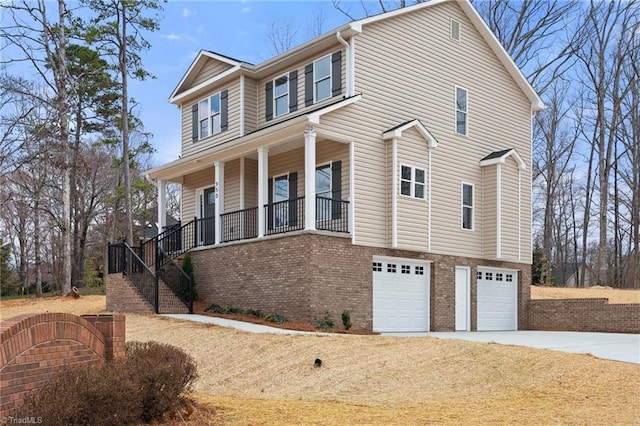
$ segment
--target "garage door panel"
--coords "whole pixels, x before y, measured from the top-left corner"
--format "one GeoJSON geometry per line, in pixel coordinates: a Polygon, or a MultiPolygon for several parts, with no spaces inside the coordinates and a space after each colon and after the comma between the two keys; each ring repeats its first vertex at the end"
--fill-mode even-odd
{"type": "Polygon", "coordinates": [[[480,331],[490,331],[513,330],[517,330],[517,272],[511,270],[478,268],[477,287],[477,329],[480,331]]]}
{"type": "Polygon", "coordinates": [[[400,259],[382,260],[374,258],[373,289],[373,331],[388,332],[405,332],[428,331],[429,291],[428,276],[425,272],[428,268],[428,263],[418,262],[400,259]]]}

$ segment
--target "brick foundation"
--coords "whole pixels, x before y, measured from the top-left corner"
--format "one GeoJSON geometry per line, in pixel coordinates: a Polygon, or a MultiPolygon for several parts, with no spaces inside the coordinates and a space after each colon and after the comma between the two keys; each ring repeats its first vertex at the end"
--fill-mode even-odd
{"type": "Polygon", "coordinates": [[[529,329],[534,330],[567,331],[598,332],[625,333],[640,333],[640,304],[609,304],[607,298],[595,298],[593,299],[558,299],[530,300],[529,305],[529,329]]]}
{"type": "MultiPolygon", "coordinates": [[[[148,302],[129,279],[129,278],[121,273],[113,273],[106,276],[106,303],[107,311],[114,312],[137,313],[153,313],[155,312],[152,304],[148,302]]],[[[158,286],[159,292],[159,313],[164,314],[182,314],[189,313],[189,309],[172,291],[162,280],[159,280],[158,286]]]]}
{"type": "Polygon", "coordinates": [[[90,315],[79,317],[71,314],[55,313],[26,314],[3,321],[0,325],[0,388],[2,392],[0,396],[0,419],[10,415],[13,409],[20,407],[29,392],[42,387],[61,368],[101,363],[105,360],[116,358],[124,355],[125,334],[125,319],[123,315],[90,315]]]}
{"type": "Polygon", "coordinates": [[[350,238],[314,233],[301,233],[278,237],[221,246],[214,248],[194,250],[192,254],[198,291],[201,301],[227,306],[258,309],[267,312],[277,312],[292,320],[311,322],[328,311],[339,325],[342,310],[350,309],[354,329],[372,330],[373,283],[372,262],[373,256],[390,256],[432,261],[431,275],[430,326],[432,331],[453,331],[455,326],[455,266],[467,266],[471,268],[472,329],[476,330],[476,272],[478,266],[518,269],[518,329],[525,329],[530,291],[529,284],[531,280],[530,267],[524,264],[430,254],[426,253],[353,245],[350,238]]]}

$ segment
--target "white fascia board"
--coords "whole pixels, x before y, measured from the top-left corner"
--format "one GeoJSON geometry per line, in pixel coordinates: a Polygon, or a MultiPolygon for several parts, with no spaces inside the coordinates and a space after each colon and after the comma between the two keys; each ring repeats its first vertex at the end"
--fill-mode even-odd
{"type": "Polygon", "coordinates": [[[497,164],[504,164],[509,156],[513,156],[515,161],[518,165],[519,170],[526,170],[526,164],[522,158],[515,149],[511,149],[511,150],[500,157],[487,160],[480,161],[480,166],[482,167],[497,164]]]}
{"type": "Polygon", "coordinates": [[[320,117],[325,114],[334,111],[343,107],[354,103],[358,101],[362,98],[361,94],[345,99],[342,101],[331,105],[307,115],[307,119],[310,124],[320,124],[320,117]]]}
{"type": "Polygon", "coordinates": [[[169,98],[169,102],[175,104],[181,100],[194,94],[208,87],[213,85],[220,80],[241,70],[241,65],[237,65],[224,72],[219,74],[214,77],[203,82],[177,95],[173,96],[169,98]]]}
{"type": "Polygon", "coordinates": [[[424,126],[420,120],[416,119],[409,122],[402,126],[389,131],[383,133],[382,140],[387,140],[397,138],[401,138],[404,131],[415,126],[418,131],[429,144],[430,148],[437,148],[437,141],[428,129],[424,126]]]}

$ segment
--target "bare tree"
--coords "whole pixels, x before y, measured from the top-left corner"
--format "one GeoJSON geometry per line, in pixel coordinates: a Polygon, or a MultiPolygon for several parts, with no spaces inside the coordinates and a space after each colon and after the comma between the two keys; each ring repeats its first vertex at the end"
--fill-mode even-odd
{"type": "Polygon", "coordinates": [[[17,49],[18,55],[10,57],[5,63],[18,62],[27,63],[47,88],[47,93],[34,93],[43,103],[47,103],[56,114],[51,127],[56,143],[51,145],[55,154],[53,165],[61,170],[62,208],[60,220],[62,245],[61,250],[63,260],[62,275],[62,292],[67,295],[71,290],[71,243],[70,220],[70,154],[68,112],[71,93],[70,80],[66,65],[66,47],[68,43],[67,27],[69,23],[70,13],[63,0],[57,0],[57,9],[53,21],[46,8],[47,2],[43,0],[32,1],[23,0],[13,2],[3,7],[7,13],[9,24],[0,29],[0,36],[8,44],[17,49]]]}
{"type": "Polygon", "coordinates": [[[276,55],[286,52],[295,44],[298,32],[298,28],[291,21],[283,19],[278,20],[272,20],[267,31],[266,36],[273,54],[276,55]]]}
{"type": "Polygon", "coordinates": [[[592,151],[597,159],[597,174],[599,194],[598,212],[599,239],[596,266],[598,284],[604,284],[607,278],[605,274],[609,259],[608,221],[611,173],[614,166],[614,152],[616,146],[619,126],[623,125],[623,101],[627,96],[632,87],[624,79],[624,69],[629,66],[627,59],[631,53],[629,44],[622,35],[631,30],[638,20],[638,2],[632,0],[628,2],[592,2],[585,11],[584,21],[581,36],[584,41],[576,53],[586,78],[585,89],[588,95],[588,101],[593,105],[594,113],[587,124],[585,137],[592,142],[592,151]]]}

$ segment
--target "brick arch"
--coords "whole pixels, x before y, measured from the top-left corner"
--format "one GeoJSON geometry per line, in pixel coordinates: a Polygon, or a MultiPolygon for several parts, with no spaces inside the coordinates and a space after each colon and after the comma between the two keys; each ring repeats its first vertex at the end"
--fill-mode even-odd
{"type": "Polygon", "coordinates": [[[102,363],[107,358],[113,358],[113,346],[124,347],[124,317],[120,315],[109,315],[87,316],[87,319],[67,313],[46,313],[42,314],[25,314],[3,321],[0,325],[0,386],[3,390],[0,399],[0,417],[10,415],[12,410],[22,405],[29,391],[42,387],[59,369],[66,367],[102,363]],[[114,345],[115,333],[122,336],[117,338],[122,341],[114,345]],[[115,330],[116,321],[122,325],[115,330]]]}

